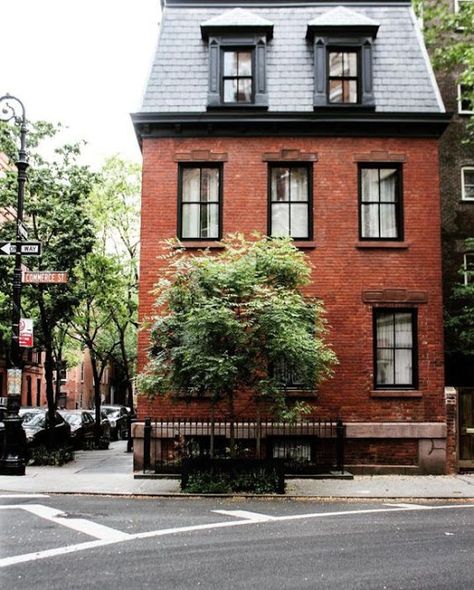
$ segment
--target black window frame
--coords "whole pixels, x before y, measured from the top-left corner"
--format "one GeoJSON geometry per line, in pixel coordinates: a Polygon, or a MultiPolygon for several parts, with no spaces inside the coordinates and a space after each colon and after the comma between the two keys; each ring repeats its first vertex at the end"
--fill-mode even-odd
{"type": "Polygon", "coordinates": [[[240,46],[235,47],[229,46],[222,46],[221,51],[220,86],[221,103],[225,106],[232,106],[237,107],[254,105],[255,101],[255,47],[250,47],[240,46]],[[224,70],[225,59],[224,57],[225,53],[251,53],[251,76],[226,76],[224,70]],[[225,80],[230,80],[251,79],[251,97],[250,101],[246,101],[226,102],[224,94],[225,92],[225,80]]]}
{"type": "MultiPolygon", "coordinates": [[[[219,241],[222,237],[222,233],[223,197],[223,166],[221,163],[209,162],[188,162],[178,164],[178,218],[177,222],[178,236],[179,240],[184,242],[189,241],[219,241]],[[203,168],[213,168],[219,171],[218,182],[218,237],[183,237],[182,233],[183,225],[183,205],[188,202],[183,200],[183,170],[195,168],[202,170],[203,168]]],[[[203,202],[192,201],[193,204],[211,204],[209,201],[203,202]]],[[[200,180],[200,186],[201,188],[202,173],[201,171],[200,180]]]]}
{"type": "MultiPolygon", "coordinates": [[[[380,307],[373,309],[373,384],[374,390],[417,390],[419,386],[418,363],[418,310],[415,308],[398,308],[380,307]],[[391,314],[394,316],[397,314],[411,314],[412,338],[412,348],[402,347],[396,347],[394,337],[394,346],[389,348],[393,350],[401,349],[406,350],[408,349],[412,351],[412,379],[411,383],[402,384],[388,383],[378,383],[377,378],[378,374],[377,353],[379,349],[377,345],[377,318],[383,314],[391,314]]],[[[395,370],[396,356],[394,353],[394,372],[395,370]]],[[[390,347],[379,347],[385,349],[390,347]]]]}
{"type": "Polygon", "coordinates": [[[297,379],[297,369],[289,369],[285,361],[281,359],[280,366],[277,373],[277,368],[275,364],[270,365],[270,372],[273,378],[277,379],[280,385],[280,390],[291,393],[292,392],[306,392],[311,391],[310,388],[306,387],[302,381],[297,379]],[[284,379],[280,379],[280,377],[284,377],[284,379]]]}
{"type": "Polygon", "coordinates": [[[360,47],[340,46],[328,46],[326,49],[327,54],[326,63],[326,84],[327,102],[329,106],[344,107],[353,107],[361,104],[361,88],[362,84],[361,77],[361,54],[360,47]],[[355,53],[356,55],[357,76],[330,76],[330,53],[355,53]],[[356,80],[357,92],[356,90],[357,98],[356,102],[331,102],[330,97],[330,82],[334,79],[343,81],[346,80],[356,80]]]}
{"type": "MultiPolygon", "coordinates": [[[[404,226],[403,203],[403,167],[400,163],[384,162],[361,162],[358,166],[358,194],[359,240],[364,241],[386,241],[399,242],[404,240],[404,226]],[[379,235],[381,226],[380,219],[380,204],[392,204],[391,201],[384,202],[380,201],[363,201],[362,188],[362,171],[365,169],[393,169],[397,170],[396,183],[395,217],[397,226],[397,237],[369,236],[363,236],[362,219],[362,206],[365,204],[379,205],[379,235]]],[[[379,196],[380,194],[380,181],[379,183],[379,196]]]]}
{"type": "Polygon", "coordinates": [[[258,109],[268,109],[268,99],[266,77],[266,61],[267,39],[266,35],[252,34],[243,34],[213,36],[208,38],[209,44],[209,72],[207,109],[258,109]],[[252,52],[252,102],[224,102],[224,90],[223,86],[224,70],[224,54],[228,51],[252,52]]]}
{"type": "Polygon", "coordinates": [[[294,240],[301,241],[311,241],[313,237],[314,226],[313,221],[313,167],[311,163],[305,162],[292,162],[284,161],[282,162],[272,162],[268,164],[268,178],[267,182],[268,202],[267,231],[268,236],[273,238],[282,237],[290,237],[294,240]],[[302,168],[307,171],[308,201],[291,201],[287,201],[290,212],[290,228],[291,226],[291,203],[307,203],[308,213],[308,228],[307,237],[285,236],[272,236],[272,204],[275,203],[281,204],[286,202],[272,200],[272,170],[277,168],[288,168],[289,170],[297,168],[302,168]]]}

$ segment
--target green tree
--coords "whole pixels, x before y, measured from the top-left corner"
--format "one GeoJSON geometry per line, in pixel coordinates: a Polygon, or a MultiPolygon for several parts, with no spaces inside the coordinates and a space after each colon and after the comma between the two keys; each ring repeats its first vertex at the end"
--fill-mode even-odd
{"type": "Polygon", "coordinates": [[[76,268],[77,280],[74,293],[79,303],[76,307],[68,325],[69,337],[79,343],[81,350],[85,347],[89,352],[93,377],[95,410],[96,414],[96,442],[99,443],[101,418],[100,414],[101,398],[101,382],[105,370],[120,347],[120,335],[115,327],[114,318],[118,313],[117,309],[123,305],[123,294],[126,288],[126,280],[122,272],[122,265],[117,258],[94,250],[84,258],[76,268]]]}
{"type": "MultiPolygon", "coordinates": [[[[459,282],[453,289],[452,297],[453,309],[446,319],[447,341],[451,353],[459,353],[466,356],[474,358],[474,268],[463,268],[459,270],[462,278],[459,282]]],[[[474,238],[466,240],[465,249],[466,252],[474,252],[474,238]]]]}
{"type": "Polygon", "coordinates": [[[135,372],[136,356],[136,340],[138,324],[137,314],[138,304],[138,271],[141,169],[138,164],[128,162],[114,155],[106,161],[101,171],[101,182],[95,188],[90,200],[90,210],[95,222],[99,239],[96,249],[106,255],[113,256],[121,264],[122,274],[121,292],[115,294],[115,304],[111,310],[109,333],[114,331],[118,345],[112,353],[114,384],[117,389],[125,392],[128,406],[133,409],[133,391],[132,384],[135,372]]]}
{"type": "MultiPolygon", "coordinates": [[[[470,108],[474,111],[474,2],[464,1],[459,2],[459,12],[454,12],[452,0],[414,0],[413,4],[416,12],[423,21],[423,30],[426,44],[430,54],[435,70],[442,72],[454,71],[458,73],[457,82],[463,85],[464,89],[463,97],[471,104],[470,108]]],[[[474,142],[474,117],[471,116],[467,126],[468,133],[465,141],[474,142]]]]}
{"type": "MultiPolygon", "coordinates": [[[[24,210],[29,239],[41,241],[43,250],[41,257],[25,258],[24,263],[32,270],[59,270],[69,272],[69,285],[24,285],[22,292],[22,312],[35,320],[35,344],[45,352],[45,377],[50,423],[54,425],[54,414],[56,407],[54,387],[54,371],[62,361],[61,354],[62,349],[61,336],[79,302],[76,290],[72,288],[77,279],[76,269],[81,260],[90,252],[95,241],[94,226],[86,211],[86,202],[97,180],[97,175],[79,162],[81,145],[61,145],[55,148],[52,156],[47,159],[41,155],[41,145],[44,139],[53,140],[58,144],[60,127],[45,123],[32,124],[28,139],[28,148],[30,159],[29,177],[26,189],[24,210]]],[[[1,181],[1,206],[14,209],[16,205],[16,173],[13,166],[8,166],[1,181]]],[[[2,144],[11,162],[15,158],[13,132],[3,127],[2,144]]],[[[11,269],[2,264],[2,291],[11,295],[11,269]]],[[[0,229],[4,236],[14,239],[14,223],[5,223],[0,229]]]]}
{"type": "Polygon", "coordinates": [[[290,239],[259,239],[251,242],[237,235],[226,238],[224,251],[217,256],[208,251],[192,258],[180,249],[171,255],[169,268],[156,287],[156,307],[158,311],[151,328],[151,345],[148,365],[138,379],[138,391],[151,397],[158,395],[209,397],[213,405],[222,401],[227,403],[230,417],[234,418],[234,399],[237,392],[244,389],[253,390],[256,400],[268,400],[279,417],[291,419],[303,407],[289,409],[280,372],[274,368],[284,366],[287,371],[296,371],[303,387],[313,390],[318,383],[331,375],[337,357],[324,340],[325,328],[322,302],[304,296],[301,289],[308,284],[311,270],[303,254],[294,247],[290,239]]]}

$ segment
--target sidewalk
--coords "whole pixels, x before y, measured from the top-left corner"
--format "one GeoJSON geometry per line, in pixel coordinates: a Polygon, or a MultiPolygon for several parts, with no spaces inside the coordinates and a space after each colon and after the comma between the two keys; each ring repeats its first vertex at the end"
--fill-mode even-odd
{"type": "MultiPolygon", "coordinates": [[[[75,461],[61,467],[27,467],[25,476],[0,476],[0,495],[4,493],[60,493],[116,495],[143,495],[158,496],[179,494],[179,479],[134,479],[132,471],[132,453],[126,453],[126,441],[119,441],[111,444],[109,451],[82,451],[77,453],[75,461]]],[[[359,498],[465,499],[474,500],[474,473],[450,476],[356,476],[351,480],[327,479],[291,479],[287,481],[287,497],[340,498],[359,498]]]]}

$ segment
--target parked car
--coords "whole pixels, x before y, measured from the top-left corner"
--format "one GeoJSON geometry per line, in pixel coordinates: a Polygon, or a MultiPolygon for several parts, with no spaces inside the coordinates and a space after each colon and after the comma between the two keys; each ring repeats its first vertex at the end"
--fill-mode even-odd
{"type": "Polygon", "coordinates": [[[106,412],[111,428],[111,440],[126,439],[128,436],[128,420],[129,412],[125,406],[115,405],[101,405],[102,409],[106,412]]]}
{"type": "Polygon", "coordinates": [[[59,413],[68,423],[71,429],[71,442],[76,449],[82,449],[93,443],[95,438],[95,421],[87,410],[60,410],[59,413]]]}
{"type": "Polygon", "coordinates": [[[19,416],[23,418],[23,424],[27,424],[28,423],[39,413],[45,412],[46,410],[45,408],[39,407],[26,407],[24,406],[19,409],[19,416]]]}
{"type": "MultiPolygon", "coordinates": [[[[103,443],[103,448],[107,449],[111,440],[111,425],[106,411],[101,408],[101,439],[103,443]]],[[[95,426],[95,410],[86,410],[91,416],[93,420],[95,426]]]]}
{"type": "MultiPolygon", "coordinates": [[[[42,445],[46,445],[48,441],[48,436],[47,427],[49,418],[46,410],[43,409],[35,410],[33,417],[27,416],[28,421],[24,421],[22,425],[26,435],[27,443],[29,447],[42,445]]],[[[71,432],[70,426],[58,412],[55,413],[55,441],[58,446],[66,446],[70,444],[71,432]]],[[[25,408],[19,412],[24,415],[28,413],[25,408]]]]}

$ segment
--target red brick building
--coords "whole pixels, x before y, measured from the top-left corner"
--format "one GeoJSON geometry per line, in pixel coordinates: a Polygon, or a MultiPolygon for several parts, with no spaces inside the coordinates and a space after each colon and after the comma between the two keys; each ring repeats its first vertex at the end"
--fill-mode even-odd
{"type": "MultiPolygon", "coordinates": [[[[441,473],[454,467],[453,435],[444,393],[438,140],[448,121],[409,1],[322,2],[315,0],[268,5],[242,1],[243,10],[224,0],[205,2],[167,0],[164,10],[160,38],[141,111],[132,116],[143,153],[140,318],[152,314],[152,289],[160,274],[164,239],[178,236],[190,253],[202,247],[219,249],[222,236],[234,232],[290,235],[312,261],[314,278],[307,294],[323,299],[330,327],[329,339],[340,361],[333,379],[324,383],[307,402],[312,404],[314,417],[341,416],[347,428],[346,463],[360,471],[394,471],[441,473]]],[[[182,404],[139,398],[138,416],[208,418],[210,409],[206,399],[182,404]]],[[[146,364],[147,334],[144,330],[139,338],[139,370],[146,364]]],[[[238,409],[248,417],[252,410],[244,396],[238,409]]]]}

